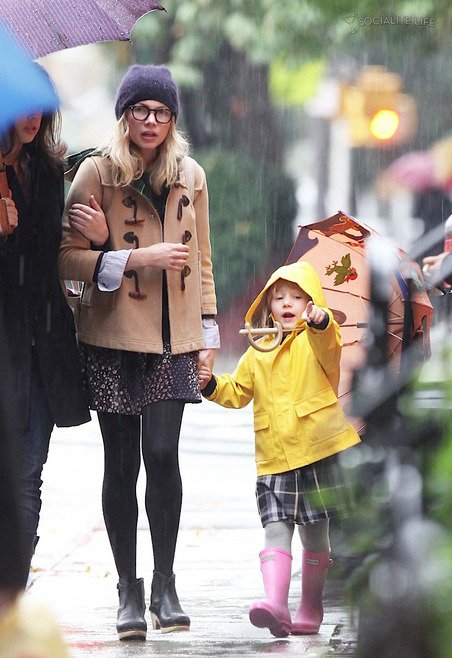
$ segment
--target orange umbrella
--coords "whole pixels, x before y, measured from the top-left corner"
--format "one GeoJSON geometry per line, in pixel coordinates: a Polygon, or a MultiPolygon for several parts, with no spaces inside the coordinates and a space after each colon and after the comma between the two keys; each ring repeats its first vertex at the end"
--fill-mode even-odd
{"type": "MultiPolygon", "coordinates": [[[[290,263],[300,260],[306,260],[314,267],[319,275],[328,305],[341,328],[343,347],[341,363],[341,380],[339,390],[339,400],[346,410],[351,396],[351,383],[353,370],[363,364],[365,352],[364,341],[366,333],[369,299],[369,268],[366,253],[366,239],[379,235],[376,231],[340,211],[336,214],[322,221],[301,227],[297,238],[286,262],[290,263]]],[[[419,266],[400,248],[397,252],[400,260],[399,270],[391,281],[392,292],[388,312],[389,366],[399,370],[402,349],[415,343],[419,347],[421,358],[425,359],[429,353],[430,345],[429,333],[433,310],[423,286],[423,278],[419,266]]],[[[353,421],[357,428],[363,427],[358,418],[353,421]]]]}

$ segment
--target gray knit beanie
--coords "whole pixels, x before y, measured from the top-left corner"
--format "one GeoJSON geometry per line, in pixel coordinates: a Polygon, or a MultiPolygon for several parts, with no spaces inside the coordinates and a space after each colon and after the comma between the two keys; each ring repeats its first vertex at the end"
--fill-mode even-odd
{"type": "Polygon", "coordinates": [[[125,75],[120,84],[117,94],[115,106],[115,113],[117,120],[121,117],[127,108],[139,101],[148,100],[160,101],[170,109],[176,120],[179,112],[179,96],[177,87],[168,68],[162,65],[133,65],[125,75]]]}

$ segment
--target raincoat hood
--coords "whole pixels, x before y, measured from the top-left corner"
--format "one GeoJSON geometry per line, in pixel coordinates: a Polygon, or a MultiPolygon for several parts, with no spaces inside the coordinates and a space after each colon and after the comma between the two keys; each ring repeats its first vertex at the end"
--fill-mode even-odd
{"type": "Polygon", "coordinates": [[[245,316],[245,322],[249,322],[252,326],[256,326],[261,316],[266,291],[277,281],[280,279],[297,284],[300,288],[310,296],[314,304],[323,308],[327,308],[327,306],[320,280],[316,271],[307,261],[298,261],[292,264],[283,266],[277,269],[271,276],[262,290],[251,305],[245,316]]]}

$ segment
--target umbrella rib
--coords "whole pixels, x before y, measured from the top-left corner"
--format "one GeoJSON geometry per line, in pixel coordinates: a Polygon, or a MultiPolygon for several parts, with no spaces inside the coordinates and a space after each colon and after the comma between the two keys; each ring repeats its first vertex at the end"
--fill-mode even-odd
{"type": "Polygon", "coordinates": [[[353,328],[357,327],[360,328],[362,327],[358,327],[358,323],[350,323],[344,324],[346,323],[339,325],[341,329],[344,328],[353,328]]]}
{"type": "MultiPolygon", "coordinates": [[[[363,247],[359,246],[358,248],[351,245],[347,243],[342,242],[334,237],[334,235],[325,236],[325,234],[321,231],[311,229],[313,233],[315,233],[322,237],[326,238],[334,242],[344,248],[346,248],[360,256],[364,259],[363,247]]],[[[301,228],[306,228],[305,226],[301,228]]],[[[351,240],[354,238],[350,238],[351,240]]]]}
{"type": "Polygon", "coordinates": [[[350,291],[339,290],[334,288],[330,288],[322,285],[322,289],[325,291],[333,292],[341,294],[348,295],[358,298],[362,300],[371,301],[359,294],[350,292],[350,291]]]}

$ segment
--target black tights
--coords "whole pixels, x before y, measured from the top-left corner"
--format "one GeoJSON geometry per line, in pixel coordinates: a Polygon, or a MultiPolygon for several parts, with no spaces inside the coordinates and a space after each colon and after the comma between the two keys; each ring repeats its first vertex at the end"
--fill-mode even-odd
{"type": "MultiPolygon", "coordinates": [[[[142,414],[142,450],[147,478],[145,502],[151,533],[155,570],[168,575],[172,573],[182,502],[182,487],[178,458],[178,446],[184,403],[177,400],[155,402],[144,408],[142,414]]],[[[140,417],[102,412],[97,412],[104,444],[105,464],[102,497],[104,518],[118,574],[122,580],[131,581],[136,578],[136,548],[138,509],[136,487],[140,466],[140,417]]]]}

